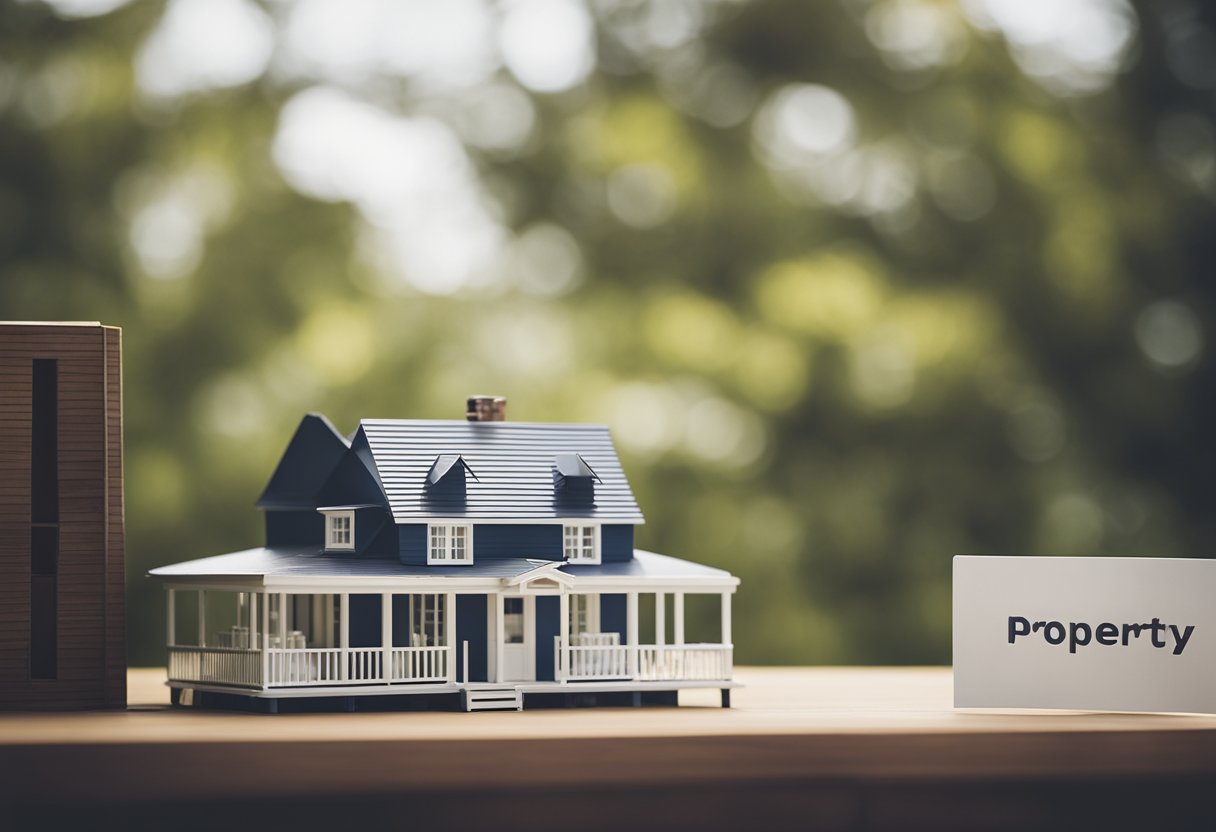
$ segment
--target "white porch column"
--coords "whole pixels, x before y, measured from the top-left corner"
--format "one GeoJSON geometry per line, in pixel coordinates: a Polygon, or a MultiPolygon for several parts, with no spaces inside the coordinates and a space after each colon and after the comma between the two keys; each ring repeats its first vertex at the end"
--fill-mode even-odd
{"type": "Polygon", "coordinates": [[[340,681],[346,681],[348,676],[349,644],[349,593],[340,593],[339,598],[340,608],[339,612],[340,620],[339,626],[340,630],[340,658],[339,677],[340,681]]]}
{"type": "Polygon", "coordinates": [[[495,670],[495,681],[500,684],[503,680],[503,664],[502,650],[505,639],[504,605],[501,595],[495,594],[490,596],[494,605],[495,637],[494,651],[496,655],[495,670]]]}
{"type": "Polygon", "coordinates": [[[639,627],[638,618],[638,592],[627,592],[627,619],[626,626],[627,648],[627,674],[631,677],[636,677],[638,673],[638,631],[639,627]]]}
{"type": "Polygon", "coordinates": [[[269,617],[270,597],[268,593],[264,596],[261,608],[261,621],[260,625],[261,637],[261,684],[264,689],[270,686],[269,640],[269,617]]]}
{"type": "Polygon", "coordinates": [[[447,678],[449,683],[454,683],[456,679],[456,595],[452,591],[445,594],[444,635],[444,643],[446,647],[447,663],[447,678]]]}
{"type": "Polygon", "coordinates": [[[677,645],[683,645],[685,641],[684,624],[684,592],[674,592],[673,597],[674,637],[673,643],[677,645]]]}
{"type": "Polygon", "coordinates": [[[382,677],[385,682],[391,682],[394,676],[392,664],[393,637],[392,632],[392,592],[384,592],[381,597],[382,617],[381,637],[382,641],[382,677]]]}
{"type": "Polygon", "coordinates": [[[278,622],[278,635],[280,648],[284,649],[288,648],[287,631],[287,599],[288,597],[286,593],[279,593],[278,598],[279,615],[278,622]]]}
{"type": "Polygon", "coordinates": [[[166,644],[169,648],[175,646],[176,641],[175,630],[175,589],[168,589],[166,599],[166,644]]]}
{"type": "Polygon", "coordinates": [[[569,652],[568,648],[570,635],[569,630],[570,599],[568,593],[562,588],[559,597],[559,643],[555,658],[555,679],[559,682],[566,683],[568,674],[569,652]]]}
{"type": "Polygon", "coordinates": [[[721,636],[722,644],[727,645],[732,644],[731,603],[731,593],[725,592],[721,594],[721,636]]]}
{"type": "Polygon", "coordinates": [[[206,626],[205,590],[200,589],[198,592],[198,647],[205,647],[206,637],[205,638],[206,626]]]}
{"type": "Polygon", "coordinates": [[[665,593],[661,592],[655,592],[655,644],[661,647],[665,645],[666,641],[666,626],[665,593]]]}
{"type": "Polygon", "coordinates": [[[258,634],[258,614],[257,616],[259,592],[254,591],[250,591],[249,619],[247,623],[249,636],[249,642],[246,649],[257,649],[258,634]]]}

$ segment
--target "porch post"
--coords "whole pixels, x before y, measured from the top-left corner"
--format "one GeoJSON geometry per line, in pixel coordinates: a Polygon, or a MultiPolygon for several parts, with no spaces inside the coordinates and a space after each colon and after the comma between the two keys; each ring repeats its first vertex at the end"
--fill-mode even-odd
{"type": "Polygon", "coordinates": [[[250,591],[250,608],[248,625],[249,641],[246,649],[257,649],[258,629],[258,598],[260,594],[256,591],[250,591]]]}
{"type": "Polygon", "coordinates": [[[631,677],[636,677],[638,673],[638,593],[634,591],[627,593],[627,621],[626,625],[627,647],[627,674],[631,677]]]}
{"type": "Polygon", "coordinates": [[[665,593],[661,592],[655,592],[655,644],[660,648],[659,653],[662,654],[661,648],[665,645],[666,639],[666,626],[665,593]]]}
{"type": "Polygon", "coordinates": [[[731,595],[728,591],[721,594],[721,634],[722,644],[727,645],[732,644],[731,605],[731,595]]]}
{"type": "Polygon", "coordinates": [[[198,647],[205,647],[206,618],[205,601],[205,590],[201,589],[198,592],[198,647]]]}
{"type": "Polygon", "coordinates": [[[340,620],[339,626],[340,630],[340,658],[339,677],[341,681],[346,681],[348,677],[349,639],[349,593],[340,593],[339,598],[340,608],[339,612],[340,620]]]}
{"type": "Polygon", "coordinates": [[[381,634],[382,642],[382,674],[384,682],[391,682],[394,676],[392,665],[393,636],[392,631],[392,592],[384,592],[381,596],[382,630],[381,634]]]}
{"type": "Polygon", "coordinates": [[[494,650],[497,657],[495,664],[495,681],[500,684],[503,680],[503,661],[502,650],[505,639],[504,627],[505,627],[502,596],[497,593],[491,596],[494,604],[495,636],[494,650]]]}
{"type": "Polygon", "coordinates": [[[279,593],[279,598],[278,603],[279,609],[278,632],[280,648],[284,649],[288,648],[287,633],[287,593],[279,593]]]}
{"type": "Polygon", "coordinates": [[[449,592],[445,594],[444,635],[444,643],[446,647],[447,663],[447,678],[449,683],[456,683],[456,654],[455,650],[456,638],[456,596],[454,592],[449,592]]]}
{"type": "Polygon", "coordinates": [[[558,649],[555,659],[555,679],[559,682],[565,684],[568,676],[569,654],[568,646],[569,640],[569,595],[563,587],[560,591],[559,600],[559,638],[558,649]]]}
{"type": "Polygon", "coordinates": [[[166,646],[171,647],[176,645],[175,628],[175,590],[171,588],[167,590],[166,605],[166,646]]]}
{"type": "Polygon", "coordinates": [[[270,596],[266,592],[261,607],[261,623],[260,627],[261,633],[261,687],[266,688],[270,686],[269,659],[269,618],[270,596]]]}
{"type": "Polygon", "coordinates": [[[674,637],[674,644],[679,645],[683,645],[685,640],[684,627],[684,592],[674,592],[673,597],[674,637]]]}

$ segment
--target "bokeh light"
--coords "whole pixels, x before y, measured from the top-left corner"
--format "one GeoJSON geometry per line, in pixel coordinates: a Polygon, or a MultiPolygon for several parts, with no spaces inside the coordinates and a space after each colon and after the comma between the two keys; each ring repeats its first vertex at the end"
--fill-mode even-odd
{"type": "Polygon", "coordinates": [[[1207,429],[1213,419],[1213,226],[1216,216],[1216,10],[1194,0],[826,0],[448,0],[23,0],[0,8],[0,310],[7,319],[93,319],[124,326],[131,659],[158,662],[160,597],[140,576],[149,566],[253,546],[262,534],[253,503],[303,412],[322,411],[348,432],[364,417],[458,418],[470,392],[508,395],[513,419],[598,421],[610,425],[647,518],[638,545],[729,568],[744,579],[734,618],[738,662],[948,662],[953,553],[1209,555],[1216,540],[1207,429]]]}

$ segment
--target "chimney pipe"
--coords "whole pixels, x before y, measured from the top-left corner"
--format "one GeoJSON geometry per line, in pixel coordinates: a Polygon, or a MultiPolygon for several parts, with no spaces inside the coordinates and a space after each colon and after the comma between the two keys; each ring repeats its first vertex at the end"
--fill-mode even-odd
{"type": "Polygon", "coordinates": [[[495,396],[470,396],[467,400],[467,406],[466,419],[470,422],[489,422],[494,421],[498,422],[505,421],[506,398],[495,396]]]}

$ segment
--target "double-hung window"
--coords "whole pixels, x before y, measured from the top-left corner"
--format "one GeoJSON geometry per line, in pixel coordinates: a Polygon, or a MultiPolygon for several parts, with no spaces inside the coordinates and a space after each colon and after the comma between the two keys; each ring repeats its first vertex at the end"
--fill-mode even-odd
{"type": "Polygon", "coordinates": [[[354,511],[334,511],[325,513],[325,522],[326,532],[325,537],[327,550],[354,550],[354,511]]]}
{"type": "Polygon", "coordinates": [[[472,539],[472,526],[465,524],[434,524],[429,526],[428,564],[471,564],[473,560],[472,539]]]}
{"type": "Polygon", "coordinates": [[[563,549],[565,559],[572,563],[582,563],[597,564],[601,562],[600,549],[600,527],[596,525],[566,524],[564,528],[563,549]]]}

